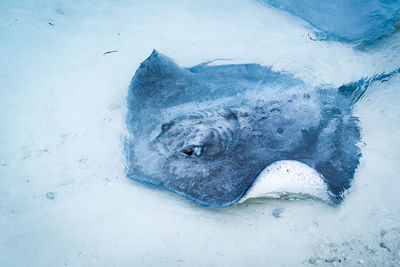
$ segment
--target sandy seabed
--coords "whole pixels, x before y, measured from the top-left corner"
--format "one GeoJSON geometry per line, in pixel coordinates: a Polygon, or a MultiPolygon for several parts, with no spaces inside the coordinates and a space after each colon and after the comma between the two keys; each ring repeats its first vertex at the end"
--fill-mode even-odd
{"type": "Polygon", "coordinates": [[[188,67],[217,58],[230,58],[235,63],[256,63],[273,66],[274,71],[285,70],[312,85],[327,83],[335,86],[400,67],[400,35],[396,33],[361,49],[349,44],[313,41],[308,37],[314,30],[303,22],[287,14],[250,0],[160,1],[48,1],[1,1],[0,7],[0,266],[268,266],[333,265],[400,266],[400,104],[400,76],[370,87],[363,99],[356,104],[355,113],[360,119],[363,142],[361,163],[343,205],[335,208],[316,201],[259,200],[221,209],[203,208],[174,194],[139,184],[126,178],[124,171],[123,139],[127,133],[125,125],[126,99],[129,82],[139,65],[154,48],[174,59],[179,65],[188,67]],[[284,209],[279,218],[272,215],[276,208],[284,209]]]}

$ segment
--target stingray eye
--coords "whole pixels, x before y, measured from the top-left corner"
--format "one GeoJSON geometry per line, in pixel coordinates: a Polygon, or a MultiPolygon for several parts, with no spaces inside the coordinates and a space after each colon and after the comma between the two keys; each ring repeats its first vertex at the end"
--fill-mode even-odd
{"type": "Polygon", "coordinates": [[[203,154],[204,148],[203,146],[190,146],[181,150],[182,153],[189,157],[193,157],[194,156],[199,157],[203,154]]]}

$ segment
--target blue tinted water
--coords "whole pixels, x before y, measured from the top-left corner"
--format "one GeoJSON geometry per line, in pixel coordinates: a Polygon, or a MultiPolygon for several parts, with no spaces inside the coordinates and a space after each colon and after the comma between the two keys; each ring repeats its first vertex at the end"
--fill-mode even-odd
{"type": "Polygon", "coordinates": [[[318,39],[326,39],[350,42],[361,41],[369,44],[382,37],[393,33],[396,29],[396,24],[400,16],[400,0],[394,0],[387,1],[383,0],[316,0],[296,1],[288,0],[261,0],[264,2],[279,9],[286,11],[307,22],[319,30],[316,34],[318,39]]]}
{"type": "MultiPolygon", "coordinates": [[[[313,86],[328,84],[336,87],[384,72],[388,73],[400,67],[400,37],[397,31],[359,49],[356,42],[314,41],[309,38],[315,29],[285,12],[256,1],[246,0],[164,1],[95,1],[8,1],[0,1],[0,266],[266,266],[300,266],[312,263],[381,266],[399,266],[400,239],[399,177],[400,171],[400,115],[400,78],[395,75],[391,79],[371,85],[357,103],[354,112],[359,116],[363,142],[361,162],[345,201],[340,207],[333,208],[317,201],[257,201],[223,209],[204,209],[172,194],[143,186],[128,179],[124,172],[123,139],[127,132],[125,124],[127,89],[134,72],[154,48],[175,59],[179,65],[187,67],[218,58],[228,58],[230,63],[257,63],[268,66],[277,71],[286,71],[313,86]],[[278,218],[274,216],[276,210],[281,211],[278,218]]],[[[357,8],[365,15],[365,6],[357,8]]]]}

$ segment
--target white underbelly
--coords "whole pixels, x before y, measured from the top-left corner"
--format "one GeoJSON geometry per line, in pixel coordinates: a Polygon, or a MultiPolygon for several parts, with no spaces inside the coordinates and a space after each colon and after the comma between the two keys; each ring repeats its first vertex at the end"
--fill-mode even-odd
{"type": "Polygon", "coordinates": [[[301,162],[293,160],[280,160],[269,165],[260,173],[251,187],[243,197],[238,201],[241,203],[251,198],[274,198],[297,199],[308,199],[306,198],[316,199],[324,201],[329,201],[328,188],[321,174],[313,168],[301,162]]]}

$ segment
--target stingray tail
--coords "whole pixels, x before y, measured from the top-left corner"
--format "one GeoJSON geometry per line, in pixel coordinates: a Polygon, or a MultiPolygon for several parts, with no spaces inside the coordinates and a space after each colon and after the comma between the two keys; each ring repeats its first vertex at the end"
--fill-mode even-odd
{"type": "Polygon", "coordinates": [[[338,88],[339,92],[348,98],[354,103],[355,103],[360,99],[361,99],[369,87],[377,82],[381,82],[382,83],[387,81],[394,76],[400,73],[400,68],[388,73],[377,74],[373,76],[368,78],[368,77],[363,78],[355,82],[353,82],[343,85],[338,88]]]}

